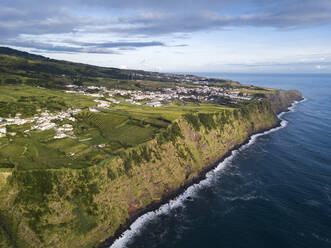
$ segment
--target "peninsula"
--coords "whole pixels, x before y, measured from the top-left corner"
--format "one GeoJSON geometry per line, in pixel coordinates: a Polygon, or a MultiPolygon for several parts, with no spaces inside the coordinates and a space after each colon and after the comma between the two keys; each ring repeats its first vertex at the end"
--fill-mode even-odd
{"type": "Polygon", "coordinates": [[[174,74],[107,68],[56,60],[4,47],[0,47],[0,247],[106,247],[137,217],[174,197],[190,185],[200,179],[232,150],[246,142],[251,135],[279,125],[277,114],[286,110],[294,102],[302,99],[301,93],[295,90],[281,90],[241,84],[230,80],[209,78],[190,75],[174,74]]]}

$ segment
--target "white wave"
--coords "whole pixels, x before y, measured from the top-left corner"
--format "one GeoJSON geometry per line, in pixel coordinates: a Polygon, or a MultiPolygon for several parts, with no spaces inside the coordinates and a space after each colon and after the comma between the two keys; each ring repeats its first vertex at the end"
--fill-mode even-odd
{"type": "Polygon", "coordinates": [[[193,197],[199,189],[206,186],[210,184],[212,180],[216,173],[223,170],[235,157],[239,152],[245,149],[251,145],[256,141],[258,137],[274,132],[286,127],[289,122],[281,118],[286,113],[295,111],[295,106],[300,102],[306,101],[306,98],[301,101],[296,101],[289,107],[289,111],[280,113],[278,117],[281,121],[280,126],[271,129],[262,133],[259,133],[251,136],[248,142],[240,147],[238,150],[233,150],[230,156],[226,157],[216,168],[210,171],[206,174],[206,178],[200,181],[199,183],[192,185],[186,189],[183,193],[167,203],[160,206],[157,210],[149,212],[141,216],[131,224],[130,228],[123,233],[119,238],[114,241],[110,248],[124,248],[130,241],[136,235],[140,233],[142,227],[147,223],[156,217],[170,212],[171,210],[179,207],[184,206],[184,202],[189,196],[193,197]]]}
{"type": "Polygon", "coordinates": [[[255,195],[248,194],[248,195],[241,196],[227,197],[223,197],[224,200],[232,202],[237,201],[247,201],[256,200],[261,199],[259,200],[270,201],[267,198],[255,195]]]}

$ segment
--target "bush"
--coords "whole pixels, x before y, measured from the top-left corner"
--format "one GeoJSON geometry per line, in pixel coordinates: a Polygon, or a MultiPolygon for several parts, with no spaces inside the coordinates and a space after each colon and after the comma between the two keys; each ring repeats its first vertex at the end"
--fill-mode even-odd
{"type": "Polygon", "coordinates": [[[149,160],[150,162],[151,156],[150,152],[147,146],[145,145],[143,145],[140,149],[140,153],[142,158],[146,161],[148,162],[149,160]]]}
{"type": "Polygon", "coordinates": [[[157,142],[160,146],[161,145],[165,143],[171,141],[174,145],[176,142],[178,137],[184,138],[181,132],[181,130],[177,122],[176,122],[171,125],[163,132],[159,134],[156,138],[157,138],[157,142]]]}
{"type": "Polygon", "coordinates": [[[199,119],[201,124],[208,130],[210,130],[214,128],[216,128],[216,124],[214,120],[214,114],[209,114],[199,113],[198,116],[199,119]]]}
{"type": "Polygon", "coordinates": [[[192,114],[186,114],[182,116],[184,117],[183,118],[195,129],[193,130],[199,131],[200,129],[201,123],[200,125],[199,119],[196,115],[192,114]]]}
{"type": "Polygon", "coordinates": [[[113,169],[108,168],[107,171],[107,175],[111,180],[115,180],[117,176],[116,175],[116,174],[113,170],[113,169]]]}
{"type": "Polygon", "coordinates": [[[26,172],[19,173],[21,172],[16,172],[17,181],[20,187],[20,192],[17,198],[18,201],[27,202],[31,202],[41,204],[46,204],[47,197],[46,196],[52,192],[54,180],[52,173],[45,170],[36,170],[32,171],[26,172]]]}

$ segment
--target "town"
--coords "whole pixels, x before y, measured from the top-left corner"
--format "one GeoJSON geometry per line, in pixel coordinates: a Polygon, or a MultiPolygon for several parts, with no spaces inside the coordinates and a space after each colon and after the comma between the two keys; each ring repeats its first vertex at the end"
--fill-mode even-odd
{"type": "MultiPolygon", "coordinates": [[[[112,103],[118,104],[122,102],[127,102],[132,104],[158,107],[174,100],[187,100],[212,101],[218,96],[228,98],[235,103],[242,100],[246,100],[247,101],[252,99],[251,95],[247,93],[242,93],[238,90],[231,90],[220,87],[211,87],[207,85],[199,85],[193,88],[178,86],[174,88],[165,88],[155,91],[128,90],[120,89],[108,89],[105,87],[68,85],[66,86],[72,90],[67,90],[65,93],[82,94],[93,97],[104,98],[108,101],[102,100],[94,100],[99,103],[97,108],[107,108],[112,103]],[[118,99],[118,96],[121,96],[126,99],[118,99]],[[92,90],[97,93],[88,93],[92,90]]],[[[91,109],[91,111],[98,111],[95,109],[91,109]]]]}
{"type": "MultiPolygon", "coordinates": [[[[112,104],[119,104],[124,103],[154,107],[158,107],[166,105],[175,100],[186,101],[201,101],[213,102],[216,97],[222,97],[230,99],[231,102],[236,103],[239,101],[248,101],[252,99],[252,95],[246,93],[242,93],[238,90],[228,89],[221,87],[211,87],[207,85],[198,85],[195,87],[187,87],[177,86],[173,88],[164,88],[154,91],[131,90],[117,89],[109,89],[99,86],[87,86],[67,85],[68,90],[64,91],[69,94],[82,94],[94,98],[95,106],[88,109],[91,112],[98,112],[110,108],[112,104]]],[[[39,108],[37,113],[33,117],[25,118],[21,118],[21,113],[16,113],[16,117],[6,118],[0,117],[0,137],[11,136],[15,136],[16,132],[7,132],[6,126],[11,125],[22,125],[27,123],[31,123],[30,128],[23,131],[28,133],[34,130],[45,131],[43,130],[55,129],[54,139],[59,139],[69,137],[74,139],[76,138],[73,132],[73,127],[71,123],[76,121],[74,115],[82,111],[81,109],[69,109],[51,114],[47,109],[43,113],[39,108]],[[65,120],[70,122],[62,125],[56,124],[65,120]]]]}
{"type": "Polygon", "coordinates": [[[31,128],[24,130],[24,134],[34,130],[44,131],[45,130],[53,129],[57,132],[53,139],[65,138],[66,137],[76,138],[73,133],[73,128],[71,124],[57,125],[55,121],[62,121],[67,120],[71,122],[75,122],[77,120],[72,116],[82,111],[79,109],[70,109],[70,108],[66,111],[62,111],[55,113],[51,113],[47,110],[43,112],[40,110],[38,110],[39,114],[37,114],[33,117],[27,118],[21,118],[21,113],[17,113],[14,118],[0,118],[0,138],[8,135],[10,136],[14,136],[17,134],[14,132],[7,132],[6,126],[13,125],[22,125],[27,123],[31,123],[31,128]]]}

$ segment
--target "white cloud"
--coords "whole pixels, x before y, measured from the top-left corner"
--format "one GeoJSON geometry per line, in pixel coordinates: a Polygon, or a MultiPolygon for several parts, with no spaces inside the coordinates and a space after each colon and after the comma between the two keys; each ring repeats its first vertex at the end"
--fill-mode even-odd
{"type": "Polygon", "coordinates": [[[118,0],[106,1],[78,0],[64,1],[2,0],[0,11],[0,35],[2,45],[15,46],[51,57],[114,67],[163,71],[246,71],[253,72],[257,70],[315,72],[319,70],[331,70],[331,47],[329,46],[331,17],[331,0],[325,0],[214,0],[170,0],[166,1],[144,0],[118,0]]]}
{"type": "Polygon", "coordinates": [[[318,70],[323,70],[327,68],[326,66],[321,65],[317,65],[314,67],[318,70]]]}

